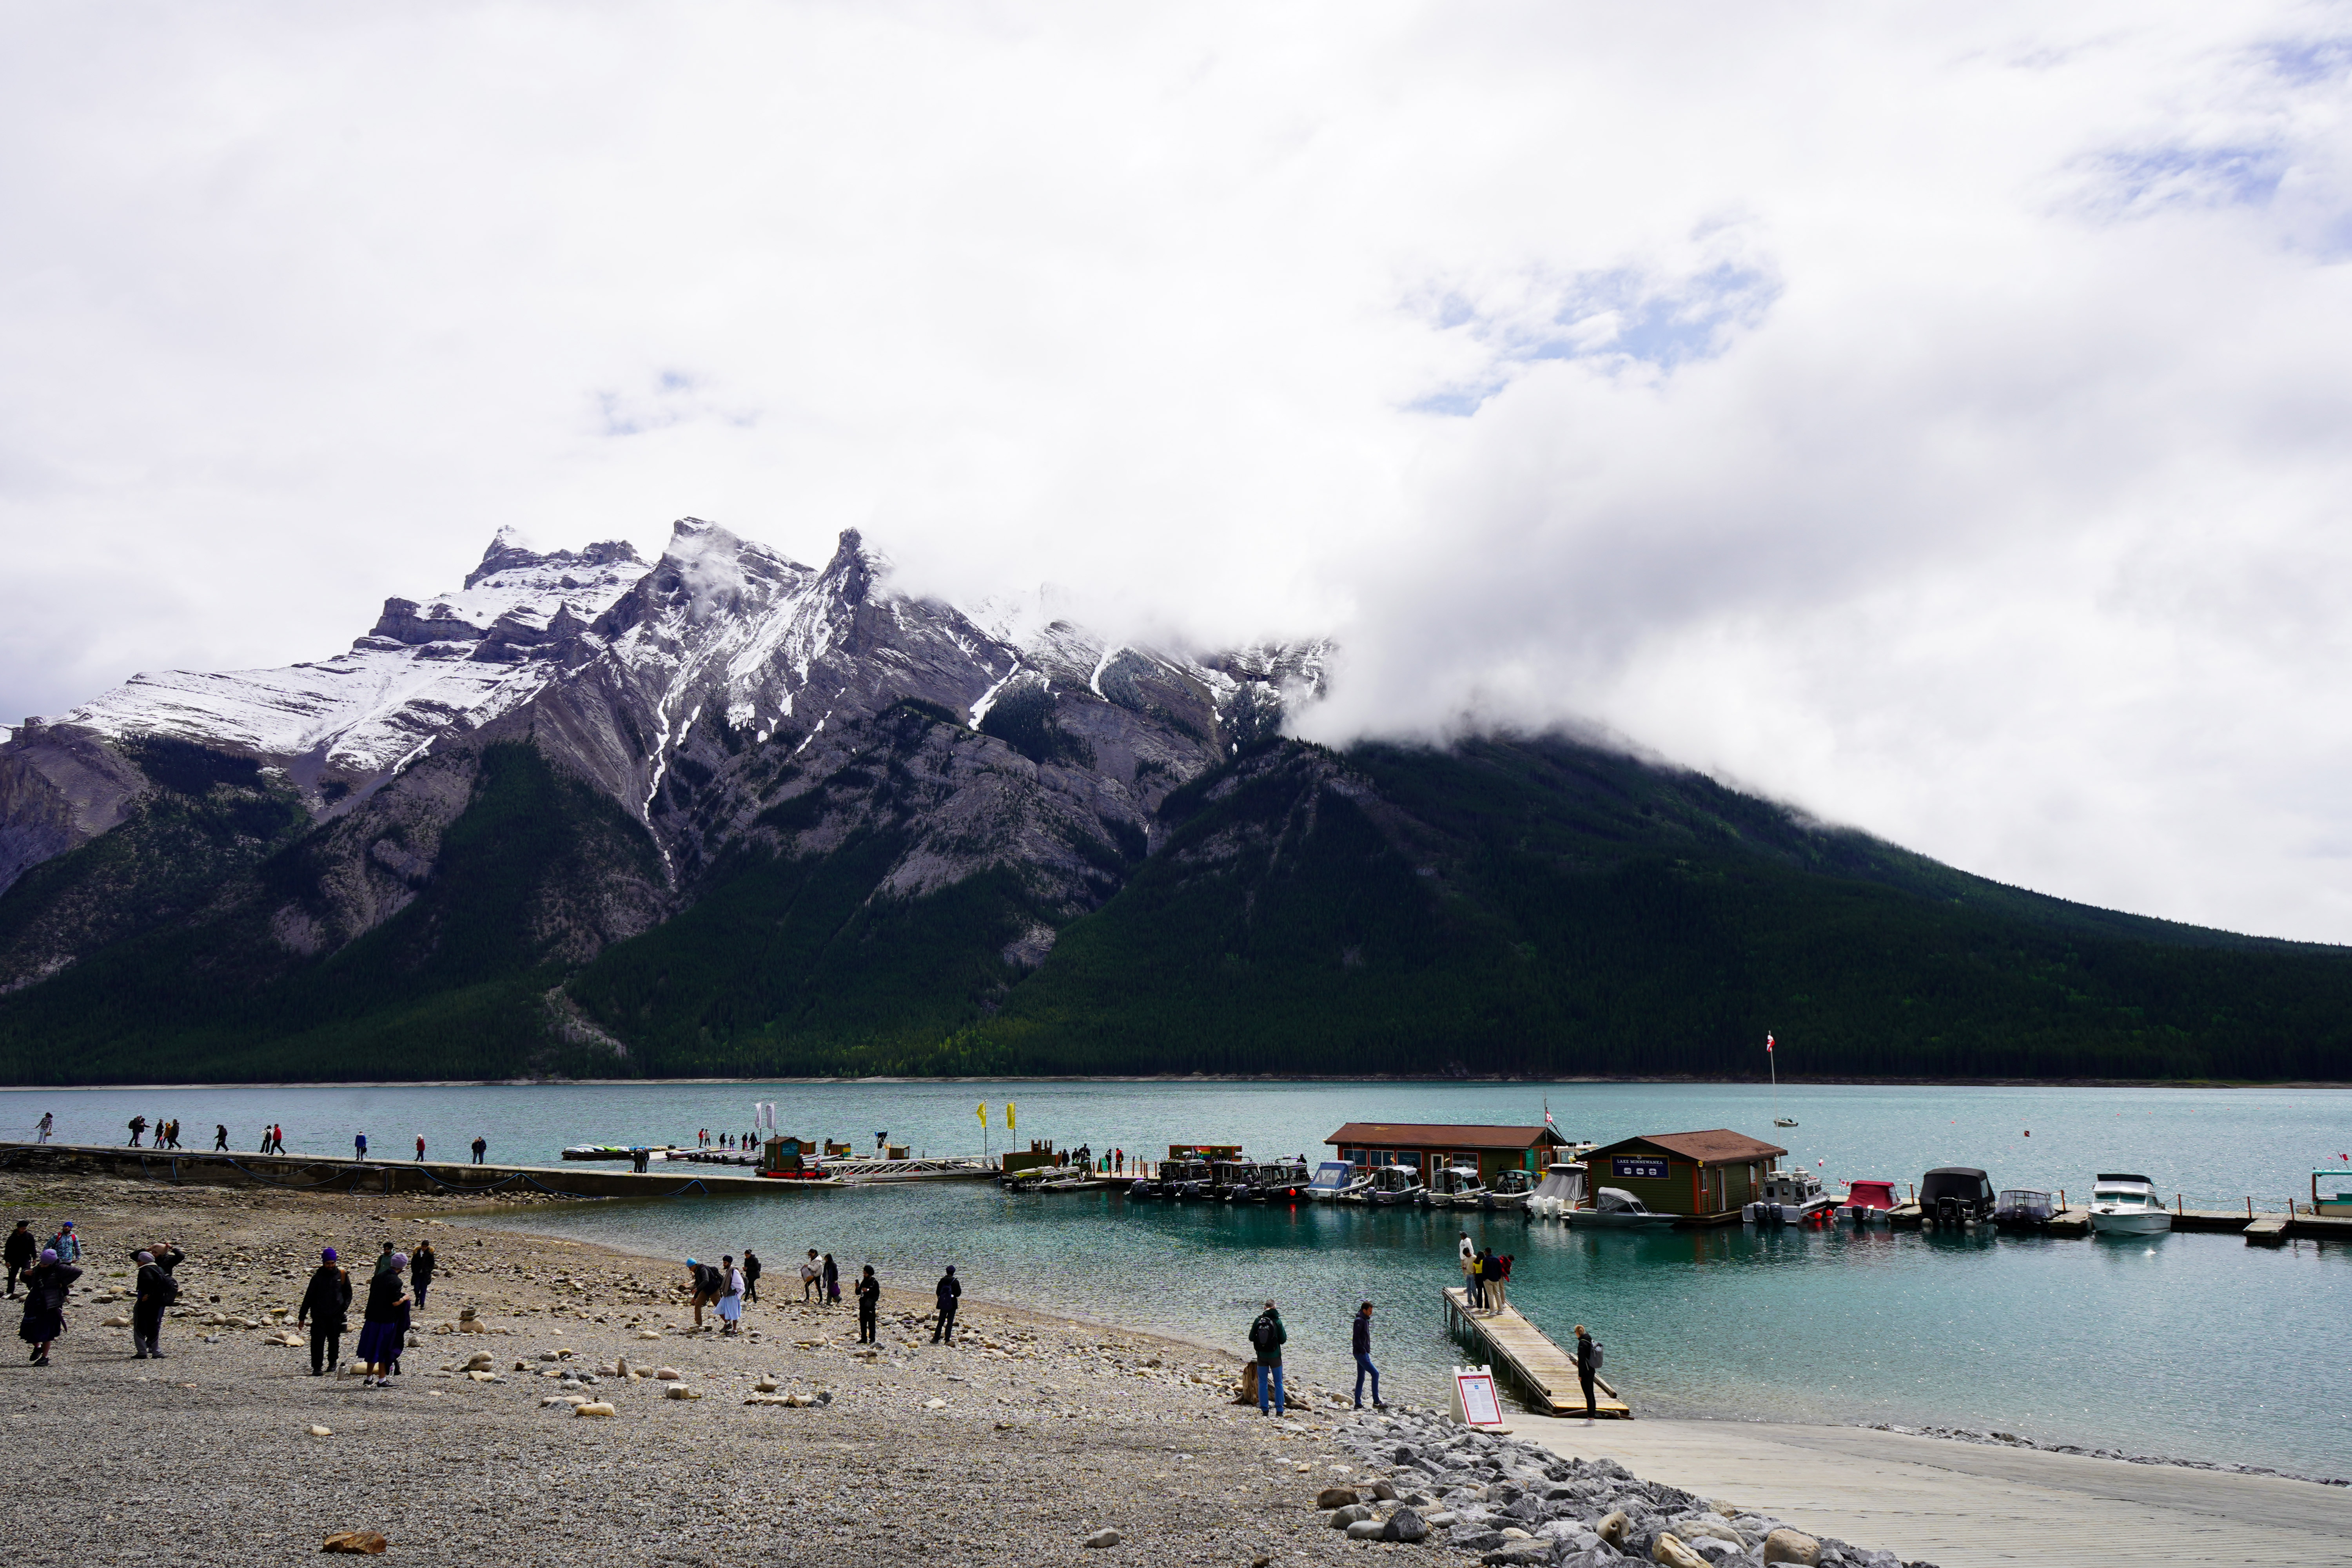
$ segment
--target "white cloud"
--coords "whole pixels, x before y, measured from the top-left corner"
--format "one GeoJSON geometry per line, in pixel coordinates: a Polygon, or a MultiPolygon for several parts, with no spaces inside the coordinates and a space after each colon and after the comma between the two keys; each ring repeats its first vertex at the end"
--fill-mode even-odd
{"type": "Polygon", "coordinates": [[[2343,6],[2134,5],[1828,12],[1799,7],[1448,6],[427,5],[379,14],[261,4],[19,14],[0,71],[0,714],[58,710],[140,668],[271,663],[323,654],[369,625],[381,596],[452,584],[502,521],[551,543],[625,534],[650,548],[687,512],[821,560],[839,527],[860,526],[919,585],[1016,596],[1050,579],[1121,626],[1177,625],[1210,638],[1337,629],[1350,661],[1318,734],[1441,728],[1465,710],[1524,722],[1578,716],[1981,872],[2086,900],[2277,933],[2352,941],[2344,593],[2352,184],[2342,153],[2352,22],[2343,6]]]}

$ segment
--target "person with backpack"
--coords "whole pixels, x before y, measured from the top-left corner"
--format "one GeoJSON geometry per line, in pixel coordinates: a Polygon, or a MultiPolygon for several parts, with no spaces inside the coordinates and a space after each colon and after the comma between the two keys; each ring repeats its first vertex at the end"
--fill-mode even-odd
{"type": "Polygon", "coordinates": [[[216,1124],[215,1142],[214,1146],[214,1152],[227,1152],[227,1131],[225,1124],[216,1124]]]}
{"type": "Polygon", "coordinates": [[[138,1267],[131,1323],[136,1354],[134,1359],[163,1359],[159,1340],[161,1324],[166,1309],[178,1299],[179,1288],[170,1273],[159,1266],[153,1253],[142,1250],[134,1256],[138,1267]]]}
{"type": "Polygon", "coordinates": [[[1575,1327],[1577,1375],[1585,1398],[1587,1420],[1597,1417],[1595,1393],[1596,1379],[1604,1361],[1602,1347],[1592,1339],[1585,1325],[1580,1324],[1575,1327]]]}
{"type": "Polygon", "coordinates": [[[1482,1313],[1490,1315],[1499,1308],[1500,1293],[1500,1261],[1490,1247],[1482,1252],[1477,1260],[1478,1282],[1482,1313]]]}
{"type": "Polygon", "coordinates": [[[865,1266],[862,1276],[856,1287],[858,1312],[859,1343],[869,1344],[877,1343],[877,1325],[880,1288],[873,1265],[865,1266]]]}
{"type": "Polygon", "coordinates": [[[715,1305],[719,1298],[721,1282],[718,1269],[690,1258],[686,1261],[690,1276],[695,1329],[703,1327],[703,1311],[706,1307],[715,1305]]]}
{"type": "Polygon", "coordinates": [[[949,1264],[934,1289],[938,1318],[932,1342],[952,1344],[951,1332],[961,1292],[961,1286],[956,1276],[955,1266],[949,1264]]]}
{"type": "Polygon", "coordinates": [[[62,1224],[60,1229],[48,1242],[46,1250],[55,1252],[57,1261],[70,1266],[78,1264],[82,1250],[74,1222],[67,1221],[62,1224]]]}
{"type": "Polygon", "coordinates": [[[1361,1303],[1352,1323],[1352,1350],[1357,1366],[1354,1407],[1362,1409],[1364,1382],[1368,1373],[1371,1382],[1373,1408],[1386,1409],[1380,1396],[1380,1376],[1378,1368],[1371,1360],[1370,1330],[1373,1303],[1368,1300],[1361,1303]]]}
{"type": "Polygon", "coordinates": [[[1507,1294],[1515,1255],[1505,1255],[1496,1259],[1496,1275],[1491,1294],[1491,1307],[1498,1311],[1507,1306],[1507,1294]]]}
{"type": "Polygon", "coordinates": [[[347,1316],[353,1291],[348,1273],[339,1266],[337,1250],[331,1247],[322,1249],[320,1266],[313,1272],[298,1310],[298,1330],[308,1321],[313,1376],[334,1373],[340,1368],[340,1341],[347,1327],[347,1316]]]}
{"type": "Polygon", "coordinates": [[[141,1146],[144,1131],[148,1124],[147,1120],[142,1115],[135,1114],[126,1124],[131,1133],[128,1147],[137,1148],[141,1146]]]}
{"type": "Polygon", "coordinates": [[[29,1220],[20,1219],[5,1240],[4,1252],[0,1252],[0,1261],[5,1261],[6,1296],[11,1299],[16,1298],[17,1283],[35,1260],[38,1250],[37,1239],[29,1229],[29,1220]]]}
{"type": "Polygon", "coordinates": [[[1270,1396],[1274,1414],[1279,1415],[1287,1411],[1283,1387],[1282,1346],[1286,1341],[1286,1332],[1275,1302],[1268,1300],[1263,1311],[1253,1322],[1248,1336],[1255,1355],[1257,1403],[1262,1415],[1267,1414],[1270,1396]]]}

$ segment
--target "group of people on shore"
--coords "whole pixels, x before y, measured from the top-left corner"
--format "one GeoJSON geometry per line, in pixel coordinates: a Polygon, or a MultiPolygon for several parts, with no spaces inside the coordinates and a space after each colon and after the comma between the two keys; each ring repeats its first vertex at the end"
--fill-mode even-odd
{"type": "MultiPolygon", "coordinates": [[[[412,1253],[399,1251],[387,1240],[373,1266],[354,1356],[363,1371],[362,1387],[388,1387],[390,1379],[398,1373],[415,1309],[425,1306],[440,1264],[429,1240],[420,1242],[412,1253]]],[[[310,1279],[297,1313],[297,1326],[309,1328],[312,1376],[330,1375],[341,1370],[341,1339],[348,1331],[349,1311],[356,1292],[349,1273],[341,1264],[336,1247],[322,1248],[320,1262],[310,1279]]]]}
{"type": "MultiPolygon", "coordinates": [[[[690,1257],[685,1260],[695,1329],[703,1328],[705,1310],[712,1310],[719,1322],[719,1332],[730,1337],[740,1333],[744,1304],[759,1301],[758,1282],[765,1268],[754,1250],[746,1245],[740,1260],[730,1253],[715,1267],[690,1257]]],[[[840,1268],[832,1255],[809,1247],[800,1269],[803,1289],[801,1302],[825,1308],[840,1305],[842,1297],[840,1268]]],[[[873,1265],[867,1263],[852,1289],[858,1316],[859,1343],[877,1343],[880,1282],[873,1265]]],[[[934,1289],[936,1317],[932,1343],[951,1343],[954,1322],[962,1288],[954,1265],[948,1265],[934,1289]]]]}
{"type": "MultiPolygon", "coordinates": [[[[24,1288],[25,1303],[18,1335],[28,1345],[30,1364],[47,1367],[53,1345],[67,1331],[65,1310],[72,1286],[82,1277],[83,1247],[74,1221],[66,1221],[44,1246],[37,1241],[29,1220],[19,1219],[0,1247],[6,1268],[6,1295],[14,1300],[20,1283],[24,1288]]],[[[175,1241],[166,1241],[131,1252],[137,1270],[131,1323],[136,1359],[163,1358],[159,1334],[165,1310],[179,1299],[180,1289],[174,1272],[185,1258],[175,1241]]]]}
{"type": "MultiPolygon", "coordinates": [[[[1268,1300],[1247,1332],[1253,1358],[1252,1384],[1261,1415],[1281,1415],[1286,1413],[1282,1349],[1289,1337],[1276,1301],[1268,1300]]],[[[1366,1381],[1370,1381],[1373,1408],[1387,1409],[1380,1395],[1380,1370],[1372,1358],[1371,1332],[1375,1303],[1364,1300],[1350,1321],[1351,1352],[1356,1367],[1353,1407],[1363,1408],[1366,1381]]]]}

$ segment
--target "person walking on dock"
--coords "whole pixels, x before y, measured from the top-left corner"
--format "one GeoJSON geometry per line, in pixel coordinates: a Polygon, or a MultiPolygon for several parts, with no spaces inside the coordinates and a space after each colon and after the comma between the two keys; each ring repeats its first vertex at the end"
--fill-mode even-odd
{"type": "Polygon", "coordinates": [[[29,1227],[30,1220],[19,1219],[6,1239],[4,1249],[0,1249],[0,1261],[5,1261],[6,1275],[6,1296],[12,1300],[17,1295],[17,1283],[37,1257],[37,1243],[29,1227]]]}
{"type": "Polygon", "coordinates": [[[1499,1260],[1491,1247],[1485,1250],[1477,1259],[1480,1308],[1483,1312],[1490,1314],[1498,1310],[1500,1294],[1500,1268],[1499,1260]]]}
{"type": "Polygon", "coordinates": [[[832,1254],[826,1253],[823,1256],[821,1298],[828,1306],[837,1306],[841,1300],[838,1266],[832,1254]]]}
{"type": "Polygon", "coordinates": [[[1371,1359],[1370,1329],[1374,1304],[1368,1300],[1361,1303],[1352,1323],[1352,1350],[1357,1368],[1354,1399],[1354,1408],[1362,1409],[1365,1379],[1369,1374],[1371,1384],[1373,1408],[1386,1409],[1380,1396],[1380,1376],[1378,1368],[1371,1359]]]}
{"type": "Polygon", "coordinates": [[[731,1254],[722,1257],[720,1293],[717,1302],[718,1315],[722,1324],[721,1333],[731,1338],[739,1333],[743,1302],[744,1279],[731,1254]]]}
{"type": "Polygon", "coordinates": [[[308,1321],[312,1375],[318,1376],[340,1370],[340,1341],[346,1330],[352,1289],[349,1275],[339,1266],[337,1250],[331,1247],[322,1249],[320,1266],[313,1272],[298,1310],[298,1330],[308,1321]]]}
{"type": "Polygon", "coordinates": [[[376,1274],[371,1285],[356,1354],[366,1369],[362,1387],[386,1387],[403,1350],[410,1321],[411,1299],[403,1277],[409,1262],[405,1255],[394,1252],[387,1266],[376,1274]]]}
{"type": "Polygon", "coordinates": [[[873,1266],[866,1265],[856,1288],[858,1313],[859,1343],[871,1344],[877,1342],[877,1323],[880,1289],[873,1266]]]}
{"type": "Polygon", "coordinates": [[[1457,1247],[1458,1263],[1464,1277],[1465,1307],[1475,1310],[1481,1303],[1479,1282],[1479,1257],[1465,1230],[1459,1233],[1457,1247]]]}
{"type": "Polygon", "coordinates": [[[428,1239],[420,1243],[411,1258],[410,1271],[414,1286],[415,1306],[421,1309],[426,1305],[426,1297],[438,1266],[438,1260],[428,1239]]]}
{"type": "Polygon", "coordinates": [[[952,1344],[951,1334],[961,1290],[961,1281],[956,1278],[955,1265],[948,1265],[934,1290],[938,1319],[932,1342],[952,1344]]]}
{"type": "Polygon", "coordinates": [[[364,1161],[367,1156],[367,1137],[363,1131],[355,1133],[353,1142],[355,1160],[364,1161]]]}
{"type": "Polygon", "coordinates": [[[1514,1255],[1505,1255],[1496,1260],[1496,1277],[1490,1291],[1490,1310],[1499,1311],[1507,1306],[1507,1296],[1514,1255]]]}
{"type": "Polygon", "coordinates": [[[126,1123],[131,1134],[127,1147],[141,1147],[142,1134],[148,1124],[143,1115],[135,1115],[126,1123]]]}
{"type": "Polygon", "coordinates": [[[131,1324],[134,1341],[135,1359],[161,1359],[160,1330],[165,1310],[178,1299],[179,1288],[168,1271],[160,1266],[153,1253],[142,1251],[134,1256],[138,1268],[131,1324]]]}
{"type": "Polygon", "coordinates": [[[1286,1341],[1286,1332],[1275,1302],[1268,1300],[1263,1311],[1253,1323],[1248,1335],[1255,1355],[1257,1401],[1262,1415],[1268,1414],[1269,1390],[1274,1414],[1279,1415],[1286,1412],[1283,1384],[1282,1346],[1286,1341]]]}
{"type": "Polygon", "coordinates": [[[814,1299],[821,1300],[822,1268],[817,1251],[813,1248],[807,1251],[805,1259],[799,1271],[803,1281],[804,1304],[814,1299]]]}
{"type": "Polygon", "coordinates": [[[37,1142],[45,1143],[48,1142],[54,1131],[54,1114],[46,1111],[36,1126],[37,1135],[37,1142]]]}
{"type": "Polygon", "coordinates": [[[1576,1342],[1575,1356],[1577,1373],[1586,1404],[1586,1419],[1596,1418],[1595,1382],[1603,1359],[1601,1348],[1590,1334],[1585,1325],[1578,1324],[1574,1331],[1576,1342]]]}
{"type": "Polygon", "coordinates": [[[283,1138],[282,1124],[273,1124],[269,1130],[269,1143],[266,1152],[283,1156],[286,1152],[283,1138]]]}
{"type": "Polygon", "coordinates": [[[225,1124],[216,1124],[216,1133],[214,1152],[227,1152],[227,1131],[225,1124]]]}
{"type": "Polygon", "coordinates": [[[26,1275],[26,1299],[18,1335],[31,1346],[30,1365],[48,1366],[50,1346],[67,1331],[63,1311],[69,1288],[83,1271],[60,1258],[54,1248],[45,1249],[35,1267],[26,1275]]]}
{"type": "Polygon", "coordinates": [[[425,1157],[426,1143],[425,1136],[420,1132],[415,1137],[415,1162],[421,1163],[425,1157]]]}
{"type": "Polygon", "coordinates": [[[759,1299],[757,1292],[758,1281],[763,1267],[755,1251],[747,1245],[742,1259],[741,1267],[745,1280],[745,1299],[747,1302],[756,1302],[759,1299]]]}
{"type": "Polygon", "coordinates": [[[478,1134],[471,1146],[472,1163],[478,1165],[484,1163],[487,1146],[486,1137],[478,1134]]]}

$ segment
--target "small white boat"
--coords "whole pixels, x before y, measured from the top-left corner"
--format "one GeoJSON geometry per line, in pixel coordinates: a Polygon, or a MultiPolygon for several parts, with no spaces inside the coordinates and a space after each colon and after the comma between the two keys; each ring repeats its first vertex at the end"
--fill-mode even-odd
{"type": "Polygon", "coordinates": [[[1769,1171],[1759,1184],[1759,1199],[1743,1206],[1743,1219],[1751,1224],[1796,1225],[1830,1217],[1839,1206],[1837,1199],[1825,1192],[1820,1177],[1808,1170],[1769,1171]]]}
{"type": "Polygon", "coordinates": [[[1524,1169],[1507,1168],[1498,1172],[1493,1184],[1479,1199],[1478,1207],[1491,1212],[1509,1209],[1525,1211],[1528,1209],[1535,1186],[1533,1173],[1524,1169]]]}
{"type": "Polygon", "coordinates": [[[1423,1186],[1418,1172],[1410,1166],[1393,1164],[1375,1167],[1370,1184],[1362,1190],[1360,1201],[1373,1206],[1391,1206],[1416,1203],[1423,1186]]]}
{"type": "Polygon", "coordinates": [[[2171,1215],[2164,1207],[2151,1182],[2144,1175],[2126,1173],[2101,1173],[2096,1176],[2088,1220],[2095,1234],[2142,1235],[2166,1233],[2171,1229],[2171,1215]]]}
{"type": "Polygon", "coordinates": [[[1423,1205],[1435,1208],[1453,1207],[1476,1208],[1486,1190],[1476,1168],[1463,1166],[1444,1166],[1433,1170],[1419,1199],[1423,1205]]]}
{"type": "Polygon", "coordinates": [[[1676,1215],[1654,1213],[1638,1198],[1622,1189],[1604,1187],[1599,1189],[1593,1207],[1575,1209],[1566,1216],[1572,1226],[1626,1227],[1666,1226],[1675,1223],[1676,1215]]]}

